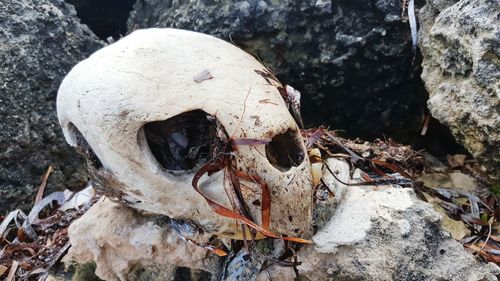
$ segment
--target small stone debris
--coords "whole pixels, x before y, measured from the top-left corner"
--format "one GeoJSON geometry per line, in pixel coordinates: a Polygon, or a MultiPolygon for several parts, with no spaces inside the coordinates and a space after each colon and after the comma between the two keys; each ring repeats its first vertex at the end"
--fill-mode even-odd
{"type": "Polygon", "coordinates": [[[199,73],[195,76],[194,77],[194,81],[198,83],[200,83],[206,80],[209,80],[214,78],[210,72],[206,69],[205,69],[199,73]]]}

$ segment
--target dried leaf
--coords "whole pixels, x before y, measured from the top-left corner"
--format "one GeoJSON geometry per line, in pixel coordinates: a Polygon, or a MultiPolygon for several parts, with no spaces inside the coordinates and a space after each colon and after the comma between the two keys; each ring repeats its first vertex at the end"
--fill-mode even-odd
{"type": "Polygon", "coordinates": [[[18,209],[9,213],[4,219],[0,225],[0,237],[4,237],[3,236],[9,225],[13,220],[15,220],[22,211],[18,209]]]}
{"type": "Polygon", "coordinates": [[[40,201],[36,203],[35,203],[30,212],[28,215],[29,223],[33,222],[37,219],[39,214],[43,209],[54,201],[55,201],[60,205],[62,205],[66,200],[66,198],[64,192],[58,191],[59,192],[54,192],[44,198],[40,201]]]}
{"type": "Polygon", "coordinates": [[[8,275],[6,279],[6,281],[10,281],[14,280],[16,271],[17,271],[19,264],[18,262],[14,260],[11,267],[8,275]]]}
{"type": "Polygon", "coordinates": [[[25,251],[29,252],[32,256],[36,254],[36,251],[41,249],[44,247],[36,243],[20,243],[18,244],[12,244],[5,247],[3,251],[3,256],[10,256],[19,251],[25,251]]]}
{"type": "Polygon", "coordinates": [[[500,247],[497,246],[491,243],[485,243],[480,241],[480,242],[477,243],[479,247],[480,247],[485,250],[493,254],[500,255],[500,247]]]}
{"type": "Polygon", "coordinates": [[[491,262],[498,263],[496,264],[500,263],[500,256],[496,255],[493,255],[483,250],[478,246],[474,244],[465,244],[464,246],[476,252],[488,261],[491,262]]]}
{"type": "Polygon", "coordinates": [[[275,76],[267,69],[262,69],[264,70],[255,70],[253,71],[264,78],[264,79],[268,84],[273,86],[274,85],[277,83],[281,84],[275,76]]]}
{"type": "Polygon", "coordinates": [[[389,176],[385,173],[376,167],[376,165],[372,162],[371,161],[369,168],[370,166],[370,169],[378,175],[384,177],[384,178],[388,178],[389,176]]]}
{"type": "Polygon", "coordinates": [[[306,143],[306,147],[309,148],[316,144],[325,133],[323,129],[319,129],[317,130],[309,136],[307,138],[306,143]]]}
{"type": "Polygon", "coordinates": [[[500,243],[500,236],[493,235],[492,234],[489,238],[495,241],[500,243]]]}
{"type": "Polygon", "coordinates": [[[386,167],[387,168],[393,171],[398,173],[403,176],[410,179],[413,177],[404,171],[399,167],[398,166],[391,163],[386,162],[374,159],[371,159],[372,162],[380,166],[386,167]]]}
{"type": "Polygon", "coordinates": [[[228,255],[227,252],[226,252],[221,249],[215,248],[213,249],[209,249],[212,251],[216,254],[221,257],[223,256],[227,256],[228,255]]]}
{"type": "Polygon", "coordinates": [[[262,225],[264,229],[269,229],[270,222],[271,202],[271,194],[270,190],[268,186],[259,176],[253,175],[236,170],[231,172],[233,172],[236,177],[249,181],[255,182],[260,186],[261,190],[261,201],[262,199],[261,208],[261,215],[262,225]]]}
{"type": "MultiPolygon", "coordinates": [[[[483,221],[479,219],[480,217],[480,212],[479,208],[478,203],[480,200],[478,197],[470,194],[470,196],[467,196],[469,200],[470,204],[470,209],[471,213],[470,217],[472,217],[477,221],[483,222],[483,221]]],[[[477,222],[474,222],[474,228],[478,231],[482,230],[481,229],[481,228],[477,222]]],[[[484,222],[487,225],[489,224],[485,222],[484,222]]]]}
{"type": "Polygon", "coordinates": [[[46,273],[48,271],[44,268],[42,267],[38,267],[40,268],[37,268],[31,271],[30,274],[31,275],[37,275],[42,273],[46,273]]]}
{"type": "Polygon", "coordinates": [[[318,162],[316,163],[312,163],[311,166],[311,172],[313,184],[314,187],[317,187],[321,181],[323,176],[323,166],[322,162],[318,162]]]}
{"type": "Polygon", "coordinates": [[[360,156],[345,145],[335,136],[329,132],[325,130],[325,134],[335,143],[339,146],[351,156],[351,161],[355,163],[356,162],[360,160],[361,160],[365,159],[361,157],[360,156]]]}
{"type": "Polygon", "coordinates": [[[23,227],[20,227],[17,232],[17,238],[22,242],[24,242],[26,240],[26,236],[27,236],[25,231],[23,227]]]}
{"type": "Polygon", "coordinates": [[[45,188],[47,184],[47,181],[50,175],[53,171],[53,170],[52,166],[49,166],[46,172],[43,177],[40,185],[38,188],[37,194],[35,200],[35,204],[42,200],[45,188]]]}
{"type": "Polygon", "coordinates": [[[460,216],[461,220],[468,222],[472,224],[474,224],[484,226],[489,226],[489,224],[488,223],[483,221],[478,218],[476,218],[466,214],[461,214],[460,216]]]}
{"type": "Polygon", "coordinates": [[[3,265],[0,265],[0,277],[4,275],[5,271],[6,273],[8,269],[9,268],[3,265]]]}
{"type": "Polygon", "coordinates": [[[89,208],[93,198],[95,194],[93,187],[89,184],[86,188],[76,193],[74,193],[69,196],[67,201],[59,207],[59,210],[64,211],[66,211],[70,209],[75,209],[79,210],[79,209],[82,205],[84,209],[88,209],[89,208]]]}

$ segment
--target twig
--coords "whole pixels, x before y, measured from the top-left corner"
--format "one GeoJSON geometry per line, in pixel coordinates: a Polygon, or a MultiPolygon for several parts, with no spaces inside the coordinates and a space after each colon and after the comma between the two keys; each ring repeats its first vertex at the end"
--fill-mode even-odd
{"type": "Polygon", "coordinates": [[[71,245],[70,241],[67,241],[64,245],[64,246],[59,249],[59,250],[55,255],[53,259],[49,262],[45,273],[37,280],[40,281],[44,281],[47,279],[49,272],[50,269],[57,263],[70,247],[71,245]]]}
{"type": "Polygon", "coordinates": [[[324,181],[323,179],[320,179],[320,181],[326,189],[327,191],[330,195],[330,196],[335,197],[335,194],[330,188],[324,181]]]}
{"type": "Polygon", "coordinates": [[[11,268],[8,275],[6,279],[6,281],[10,281],[14,280],[15,274],[18,268],[19,264],[18,262],[14,260],[12,264],[11,268]]]}
{"type": "Polygon", "coordinates": [[[349,186],[371,186],[395,184],[404,186],[405,185],[410,185],[412,181],[410,179],[404,178],[386,178],[369,181],[354,183],[348,183],[343,181],[338,178],[330,168],[326,161],[323,161],[324,164],[328,171],[336,180],[342,184],[349,186]]]}
{"type": "Polygon", "coordinates": [[[242,122],[246,109],[246,103],[252,88],[250,87],[244,100],[243,104],[243,108],[238,125],[236,126],[233,132],[233,133],[230,138],[231,140],[235,138],[234,137],[242,122]]]}
{"type": "Polygon", "coordinates": [[[494,217],[493,216],[490,220],[489,224],[488,222],[489,229],[487,238],[484,243],[480,249],[480,253],[481,252],[488,242],[490,238],[492,230],[492,225],[494,217]]]}
{"type": "Polygon", "coordinates": [[[428,130],[430,121],[430,115],[431,114],[427,113],[424,118],[420,134],[421,136],[425,136],[428,130]]]}
{"type": "Polygon", "coordinates": [[[46,188],[47,182],[50,175],[53,171],[52,165],[51,167],[50,164],[46,172],[43,177],[40,185],[38,188],[37,194],[35,200],[35,204],[42,200],[45,188],[46,188]]]}
{"type": "Polygon", "coordinates": [[[360,156],[353,151],[345,145],[341,143],[341,142],[339,139],[329,132],[325,130],[325,134],[334,142],[338,145],[351,156],[351,161],[355,163],[356,162],[359,160],[363,160],[364,158],[360,156]]]}

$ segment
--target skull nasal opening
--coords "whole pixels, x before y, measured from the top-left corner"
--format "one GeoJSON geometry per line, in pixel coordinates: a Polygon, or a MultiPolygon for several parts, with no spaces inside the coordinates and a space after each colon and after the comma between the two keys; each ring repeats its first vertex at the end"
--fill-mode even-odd
{"type": "Polygon", "coordinates": [[[282,134],[279,134],[273,137],[270,143],[267,144],[265,148],[267,160],[276,168],[281,171],[287,171],[293,166],[299,166],[303,162],[304,158],[304,152],[302,146],[302,141],[299,137],[297,131],[288,129],[288,131],[282,134]]]}
{"type": "Polygon", "coordinates": [[[144,125],[144,131],[147,143],[151,152],[159,164],[166,170],[189,170],[207,163],[212,157],[212,151],[211,147],[216,137],[216,133],[215,118],[201,110],[195,110],[180,114],[166,120],[151,122],[144,125]]]}

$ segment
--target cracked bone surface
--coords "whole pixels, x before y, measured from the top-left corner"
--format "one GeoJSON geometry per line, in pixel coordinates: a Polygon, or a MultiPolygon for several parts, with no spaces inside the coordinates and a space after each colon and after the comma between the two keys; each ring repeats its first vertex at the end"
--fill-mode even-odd
{"type": "MultiPolygon", "coordinates": [[[[342,185],[326,172],[324,180],[333,190],[336,196],[332,201],[336,206],[326,223],[313,237],[314,244],[304,246],[297,253],[301,265],[298,266],[299,274],[306,280],[453,280],[459,281],[496,280],[495,274],[500,274],[500,269],[496,265],[482,263],[469,253],[439,225],[440,215],[433,210],[431,205],[417,199],[412,189],[389,187],[383,189],[367,186],[359,187],[342,185]]],[[[178,266],[204,270],[214,276],[220,269],[215,255],[185,243],[166,225],[159,227],[155,219],[109,201],[98,203],[70,226],[69,231],[72,247],[65,261],[74,260],[80,263],[96,262],[98,276],[107,280],[115,280],[122,276],[121,280],[136,280],[137,272],[164,272],[161,276],[147,280],[170,280],[178,266]]],[[[295,276],[292,268],[275,265],[264,268],[257,276],[249,274],[259,264],[251,263],[251,269],[240,268],[241,276],[231,276],[240,280],[292,280],[295,276]]],[[[340,180],[354,182],[350,179],[349,164],[342,160],[330,158],[327,163],[340,180]]],[[[231,269],[246,265],[238,255],[228,264],[231,269]]],[[[203,243],[208,235],[197,237],[203,243]]]]}
{"type": "MultiPolygon", "coordinates": [[[[253,57],[235,46],[214,37],[194,32],[172,29],[147,29],[137,31],[98,51],[74,67],[61,84],[57,99],[58,116],[67,142],[92,156],[94,178],[100,191],[134,208],[177,219],[193,221],[209,233],[241,239],[241,233],[234,220],[217,215],[191,185],[193,177],[200,167],[211,159],[213,145],[219,141],[220,133],[215,126],[219,124],[230,139],[271,140],[267,143],[256,141],[250,145],[238,145],[235,154],[237,168],[244,172],[259,176],[269,186],[271,194],[271,212],[270,229],[278,234],[299,237],[310,237],[312,210],[312,187],[310,167],[298,127],[288,110],[279,90],[282,85],[266,73],[266,68],[253,57]]],[[[224,172],[220,171],[201,178],[200,189],[211,199],[231,209],[231,202],[228,197],[229,183],[224,172]]],[[[261,224],[261,189],[254,182],[242,181],[241,193],[250,215],[257,224],[261,224]]]]}

